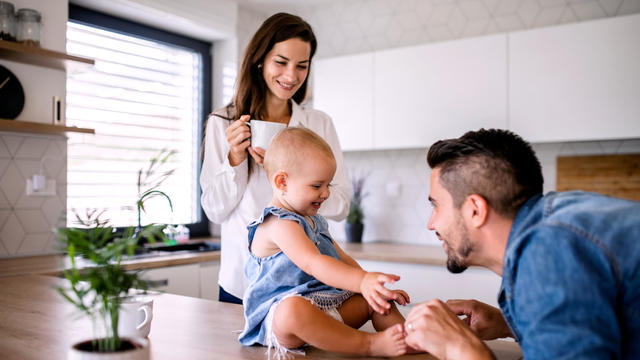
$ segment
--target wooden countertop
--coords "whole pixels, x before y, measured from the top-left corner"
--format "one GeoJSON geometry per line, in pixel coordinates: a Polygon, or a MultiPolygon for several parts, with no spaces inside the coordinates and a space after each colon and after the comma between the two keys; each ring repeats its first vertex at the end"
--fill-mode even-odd
{"type": "MultiPolygon", "coordinates": [[[[385,261],[440,266],[446,266],[446,256],[442,248],[438,246],[430,246],[385,242],[357,243],[348,243],[340,242],[339,245],[349,254],[357,260],[385,261]]],[[[64,262],[64,255],[47,255],[16,258],[0,259],[0,277],[30,274],[49,275],[60,275],[64,262]]],[[[208,252],[173,254],[131,260],[123,262],[126,269],[146,269],[220,260],[220,251],[210,251],[208,252]]],[[[220,241],[216,238],[206,238],[202,239],[194,239],[193,242],[210,241],[220,241]]]]}
{"type": "MultiPolygon", "coordinates": [[[[78,312],[55,291],[54,286],[65,286],[66,280],[54,277],[36,275],[0,277],[0,353],[4,359],[64,359],[71,344],[91,337],[91,324],[88,318],[75,316],[78,312]]],[[[266,360],[265,347],[243,347],[237,340],[237,330],[241,330],[244,324],[241,306],[227,303],[168,294],[162,294],[154,297],[154,314],[149,338],[153,359],[235,359],[266,360]]],[[[521,354],[516,343],[503,341],[495,341],[488,343],[499,359],[510,360],[519,358],[521,354]]],[[[308,347],[307,357],[295,357],[308,360],[325,359],[341,359],[345,357],[308,347]]],[[[433,359],[429,354],[404,355],[397,358],[418,360],[433,359]]]]}
{"type": "MultiPolygon", "coordinates": [[[[38,275],[52,275],[56,276],[62,274],[63,269],[66,256],[62,254],[34,256],[16,258],[0,259],[0,277],[31,274],[38,275]]],[[[122,262],[123,266],[126,270],[146,269],[212,261],[220,260],[220,251],[207,251],[205,252],[179,253],[128,260],[122,262]]],[[[202,238],[192,240],[192,242],[213,241],[219,241],[219,238],[202,238]]]]}
{"type": "Polygon", "coordinates": [[[380,242],[352,243],[340,242],[339,245],[351,256],[357,260],[385,261],[429,265],[434,265],[445,266],[447,257],[442,247],[430,245],[416,245],[391,242],[380,242]]]}

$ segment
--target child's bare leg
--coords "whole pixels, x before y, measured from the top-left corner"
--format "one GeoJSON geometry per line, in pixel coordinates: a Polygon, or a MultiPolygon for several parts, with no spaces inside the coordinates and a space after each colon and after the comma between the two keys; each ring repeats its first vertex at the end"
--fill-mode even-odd
{"type": "Polygon", "coordinates": [[[391,306],[389,313],[385,315],[372,311],[372,315],[371,317],[372,323],[375,329],[379,331],[386,329],[391,326],[398,324],[404,324],[405,320],[403,316],[399,311],[396,306],[394,302],[390,302],[391,306]]]}
{"type": "Polygon", "coordinates": [[[295,296],[283,300],[275,310],[272,326],[273,331],[280,345],[289,348],[299,347],[307,343],[327,351],[361,355],[384,356],[397,356],[406,353],[406,347],[402,326],[392,327],[385,331],[373,334],[359,331],[332,318],[305,299],[295,296]]]}

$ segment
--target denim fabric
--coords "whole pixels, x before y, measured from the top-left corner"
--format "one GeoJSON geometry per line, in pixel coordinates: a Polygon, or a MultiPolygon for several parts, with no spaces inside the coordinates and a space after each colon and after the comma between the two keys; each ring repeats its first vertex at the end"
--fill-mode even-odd
{"type": "Polygon", "coordinates": [[[534,196],[519,210],[512,227],[504,257],[502,285],[498,299],[502,312],[516,339],[520,342],[525,359],[640,359],[640,202],[628,201],[585,192],[565,192],[534,196]]]}
{"type": "MultiPolygon", "coordinates": [[[[245,275],[250,283],[244,295],[244,304],[245,326],[243,331],[239,336],[239,340],[243,345],[264,344],[266,331],[264,321],[272,304],[276,303],[286,296],[293,294],[298,294],[304,296],[321,291],[325,294],[343,294],[344,291],[336,289],[322,283],[296,266],[284,253],[281,251],[268,257],[260,258],[251,253],[245,267],[245,275]]],[[[321,215],[315,215],[311,217],[315,225],[314,229],[302,216],[280,208],[270,207],[264,209],[262,217],[249,225],[249,250],[256,230],[268,215],[276,216],[280,219],[297,221],[303,228],[307,236],[316,246],[321,253],[335,258],[340,259],[329,233],[327,221],[321,215]]]]}

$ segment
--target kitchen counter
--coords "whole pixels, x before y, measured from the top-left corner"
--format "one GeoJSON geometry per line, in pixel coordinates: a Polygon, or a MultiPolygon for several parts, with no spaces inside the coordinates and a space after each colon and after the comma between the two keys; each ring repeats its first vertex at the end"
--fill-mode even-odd
{"type": "Polygon", "coordinates": [[[442,246],[424,245],[416,245],[391,242],[381,242],[351,243],[339,242],[340,247],[356,260],[366,260],[407,263],[416,264],[445,266],[447,258],[442,246]]]}
{"type": "MultiPolygon", "coordinates": [[[[16,258],[0,259],[0,277],[6,276],[25,275],[29,274],[36,275],[61,275],[66,256],[62,254],[34,256],[16,258]]],[[[178,253],[147,257],[123,261],[123,267],[127,270],[147,269],[188,264],[220,260],[220,251],[206,251],[204,252],[178,253]]],[[[191,240],[191,242],[216,241],[220,241],[219,238],[199,238],[191,240]]]]}
{"type": "MultiPolygon", "coordinates": [[[[79,317],[76,309],[68,303],[55,291],[54,286],[65,286],[66,280],[55,277],[36,275],[0,277],[0,353],[4,359],[64,359],[71,344],[89,338],[91,333],[91,322],[85,317],[79,317]]],[[[266,360],[265,347],[242,347],[237,340],[237,330],[242,330],[243,324],[242,306],[232,304],[162,293],[154,298],[154,314],[149,338],[153,359],[235,359],[266,360]]],[[[497,340],[488,343],[499,359],[509,360],[520,358],[521,354],[517,344],[513,342],[497,340]]],[[[306,357],[295,357],[308,360],[352,358],[325,352],[314,348],[308,348],[306,357]]],[[[396,358],[419,360],[434,359],[429,354],[416,354],[396,358]]]]}
{"type": "MultiPolygon", "coordinates": [[[[446,265],[446,256],[442,248],[438,246],[415,245],[386,242],[358,243],[346,243],[340,242],[339,245],[349,254],[357,260],[368,260],[442,266],[446,265]]],[[[0,259],[0,277],[31,274],[40,275],[60,275],[63,267],[65,256],[61,254],[57,255],[47,255],[16,258],[0,259]]],[[[208,251],[206,252],[171,254],[129,260],[121,262],[127,270],[146,269],[220,260],[220,251],[208,251]]],[[[201,238],[192,240],[193,242],[210,241],[219,241],[219,238],[201,238]]]]}

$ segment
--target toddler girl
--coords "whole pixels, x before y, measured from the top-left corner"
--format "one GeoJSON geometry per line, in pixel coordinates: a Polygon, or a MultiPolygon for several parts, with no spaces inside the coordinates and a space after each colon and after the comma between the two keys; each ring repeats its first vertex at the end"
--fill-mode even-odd
{"type": "Polygon", "coordinates": [[[273,198],[261,217],[248,226],[250,256],[244,270],[250,284],[244,295],[245,328],[238,338],[243,345],[263,344],[269,347],[268,354],[274,349],[278,358],[306,344],[328,351],[371,356],[399,356],[407,351],[403,327],[404,319],[392,302],[406,305],[410,299],[404,291],[387,289],[383,284],[396,282],[400,278],[395,275],[363,271],[356,261],[346,254],[330,236],[326,220],[318,214],[319,207],[329,197],[331,182],[337,167],[331,148],[323,139],[310,130],[291,126],[277,135],[270,144],[264,158],[264,167],[273,191],[273,198]],[[369,333],[356,330],[370,319],[378,333],[369,333]]]}

